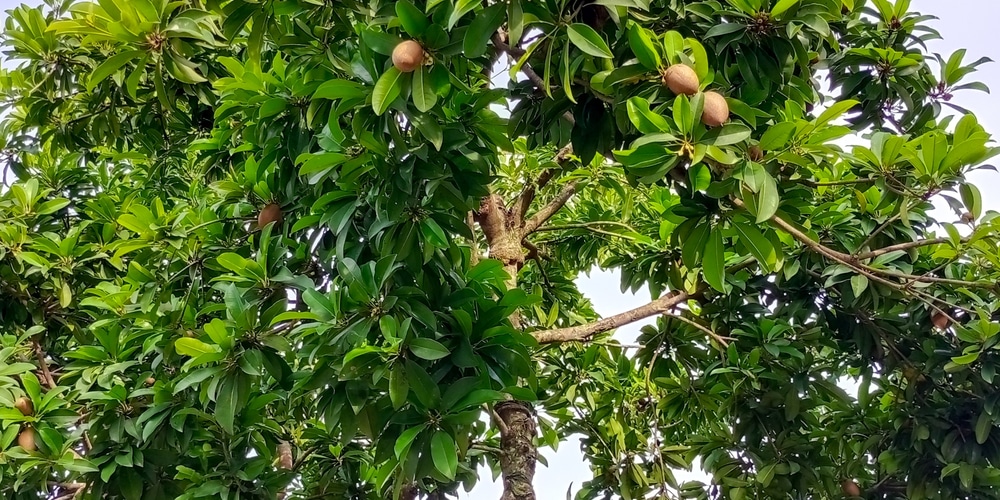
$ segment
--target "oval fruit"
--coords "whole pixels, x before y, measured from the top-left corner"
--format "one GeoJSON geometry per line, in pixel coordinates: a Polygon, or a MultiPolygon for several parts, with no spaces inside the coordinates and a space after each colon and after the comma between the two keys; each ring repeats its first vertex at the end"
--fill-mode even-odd
{"type": "Polygon", "coordinates": [[[424,51],[420,44],[412,40],[407,40],[398,44],[393,50],[391,57],[393,65],[401,72],[406,73],[410,73],[416,70],[423,64],[424,56],[424,51]]]}
{"type": "Polygon", "coordinates": [[[710,91],[704,93],[704,104],[702,118],[702,122],[709,127],[714,127],[719,126],[725,123],[729,120],[729,108],[728,104],[723,96],[716,92],[710,91]]]}
{"type": "Polygon", "coordinates": [[[748,149],[748,155],[749,159],[755,162],[761,161],[764,157],[764,153],[762,149],[761,149],[759,145],[751,145],[748,149]]]}
{"type": "Polygon", "coordinates": [[[272,223],[280,223],[282,219],[282,213],[279,205],[275,203],[270,203],[261,210],[258,216],[258,227],[263,228],[272,223]]]}
{"type": "Polygon", "coordinates": [[[20,447],[29,452],[34,452],[37,448],[35,442],[35,432],[33,428],[29,427],[24,427],[18,435],[17,442],[20,447]]]}
{"type": "Polygon", "coordinates": [[[26,397],[22,396],[15,401],[14,407],[22,413],[22,415],[29,416],[33,414],[33,405],[30,399],[26,397]]]}
{"type": "Polygon", "coordinates": [[[145,381],[145,385],[147,386],[151,386],[155,384],[156,380],[154,377],[148,377],[145,381]]]}
{"type": "Polygon", "coordinates": [[[938,328],[943,330],[947,329],[950,325],[950,320],[948,316],[938,311],[932,315],[931,320],[934,326],[938,328]]]}
{"type": "Polygon", "coordinates": [[[683,64],[676,64],[669,67],[663,72],[662,79],[663,83],[675,94],[693,95],[697,93],[700,85],[698,77],[695,71],[691,68],[683,64]]]}
{"type": "Polygon", "coordinates": [[[845,480],[841,482],[842,490],[844,494],[850,497],[860,497],[862,493],[861,489],[857,483],[851,480],[845,480]]]}

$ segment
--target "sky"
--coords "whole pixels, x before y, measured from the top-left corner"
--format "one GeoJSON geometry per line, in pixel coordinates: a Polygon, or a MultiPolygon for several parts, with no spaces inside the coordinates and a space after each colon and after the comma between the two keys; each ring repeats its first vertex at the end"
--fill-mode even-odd
{"type": "MultiPolygon", "coordinates": [[[[911,10],[939,17],[930,24],[941,33],[943,40],[930,41],[929,49],[946,57],[959,48],[967,48],[966,63],[985,56],[1000,61],[1000,46],[996,45],[993,31],[1000,16],[1000,0],[912,0],[911,10]]],[[[578,440],[572,439],[561,444],[557,453],[547,449],[540,452],[548,459],[549,466],[538,465],[535,480],[537,498],[548,499],[565,498],[567,490],[577,491],[581,483],[593,476],[588,466],[583,462],[578,440]]],[[[620,280],[617,273],[595,270],[590,276],[582,277],[578,282],[581,291],[592,300],[597,311],[605,317],[641,305],[649,300],[648,292],[642,290],[636,295],[618,293],[620,280]]],[[[974,91],[967,91],[955,94],[953,102],[975,112],[982,125],[991,133],[1000,133],[1000,63],[983,65],[971,78],[985,83],[995,91],[992,95],[974,91]]],[[[1000,188],[1000,175],[988,169],[972,173],[969,178],[982,190],[984,210],[1000,210],[1000,196],[992,198],[992,189],[1000,188]]],[[[491,472],[484,470],[479,483],[470,494],[462,494],[462,500],[497,500],[503,489],[499,483],[493,483],[491,472]]],[[[633,343],[640,328],[647,323],[637,323],[620,329],[614,336],[624,343],[633,343]]],[[[0,11],[5,11],[22,3],[38,6],[39,0],[20,1],[0,0],[0,11]]],[[[941,220],[951,220],[955,217],[947,210],[938,210],[933,213],[941,220]]],[[[701,475],[696,473],[678,474],[679,482],[701,475]]]]}

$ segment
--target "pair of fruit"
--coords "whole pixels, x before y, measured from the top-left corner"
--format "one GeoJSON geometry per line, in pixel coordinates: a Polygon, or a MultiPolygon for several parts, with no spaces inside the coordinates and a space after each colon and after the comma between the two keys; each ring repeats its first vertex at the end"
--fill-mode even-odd
{"type": "MultiPolygon", "coordinates": [[[[698,77],[694,70],[685,64],[675,64],[668,67],[662,74],[662,82],[675,94],[694,95],[699,92],[700,84],[698,77]]],[[[728,121],[730,112],[728,104],[722,95],[713,91],[705,91],[704,96],[704,105],[701,119],[704,124],[710,127],[720,126],[728,121]]]]}
{"type": "MultiPolygon", "coordinates": [[[[18,445],[28,452],[34,452],[37,448],[35,442],[35,432],[33,428],[29,426],[24,426],[18,435],[17,440],[18,445]]],[[[22,396],[15,401],[14,407],[24,416],[31,416],[34,411],[33,405],[30,399],[22,396]]]]}

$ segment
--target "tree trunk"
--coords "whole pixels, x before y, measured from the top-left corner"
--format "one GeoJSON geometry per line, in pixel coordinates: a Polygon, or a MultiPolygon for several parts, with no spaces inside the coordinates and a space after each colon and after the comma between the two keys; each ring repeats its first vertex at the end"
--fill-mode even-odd
{"type": "MultiPolygon", "coordinates": [[[[535,500],[533,481],[537,458],[537,452],[534,442],[537,431],[534,409],[526,402],[509,400],[497,404],[495,409],[501,426],[500,459],[504,490],[500,500],[535,500]]],[[[501,261],[509,277],[505,284],[508,290],[518,287],[517,275],[524,262],[520,214],[505,207],[503,199],[496,195],[492,195],[482,200],[477,218],[486,237],[490,257],[501,261]]],[[[522,329],[521,313],[515,311],[509,318],[514,329],[522,329]]]]}
{"type": "Polygon", "coordinates": [[[496,412],[505,425],[501,438],[501,455],[500,460],[503,477],[504,492],[500,500],[536,500],[533,486],[533,480],[537,459],[537,451],[533,440],[537,432],[537,426],[533,409],[528,403],[517,401],[504,401],[496,405],[496,412]]]}

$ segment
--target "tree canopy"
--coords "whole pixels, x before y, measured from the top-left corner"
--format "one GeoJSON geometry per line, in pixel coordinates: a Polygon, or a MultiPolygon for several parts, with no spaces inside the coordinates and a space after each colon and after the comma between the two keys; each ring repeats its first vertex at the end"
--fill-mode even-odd
{"type": "Polygon", "coordinates": [[[987,90],[968,76],[986,59],[928,52],[933,19],[910,11],[910,0],[178,0],[50,0],[10,10],[2,37],[7,68],[0,73],[0,147],[4,180],[0,213],[0,496],[13,499],[449,498],[474,486],[484,465],[503,477],[504,500],[532,499],[539,448],[554,448],[576,433],[593,472],[575,498],[845,498],[983,499],[1000,497],[1000,300],[1000,223],[965,176],[998,153],[974,115],[950,102],[955,92],[987,90]],[[649,289],[649,304],[600,319],[574,282],[595,267],[619,271],[622,291],[649,289]],[[611,338],[616,328],[651,317],[635,346],[611,338]],[[696,464],[711,476],[710,484],[679,483],[673,472],[696,464]],[[951,206],[954,216],[940,221],[928,215],[935,201],[951,206]]]}

